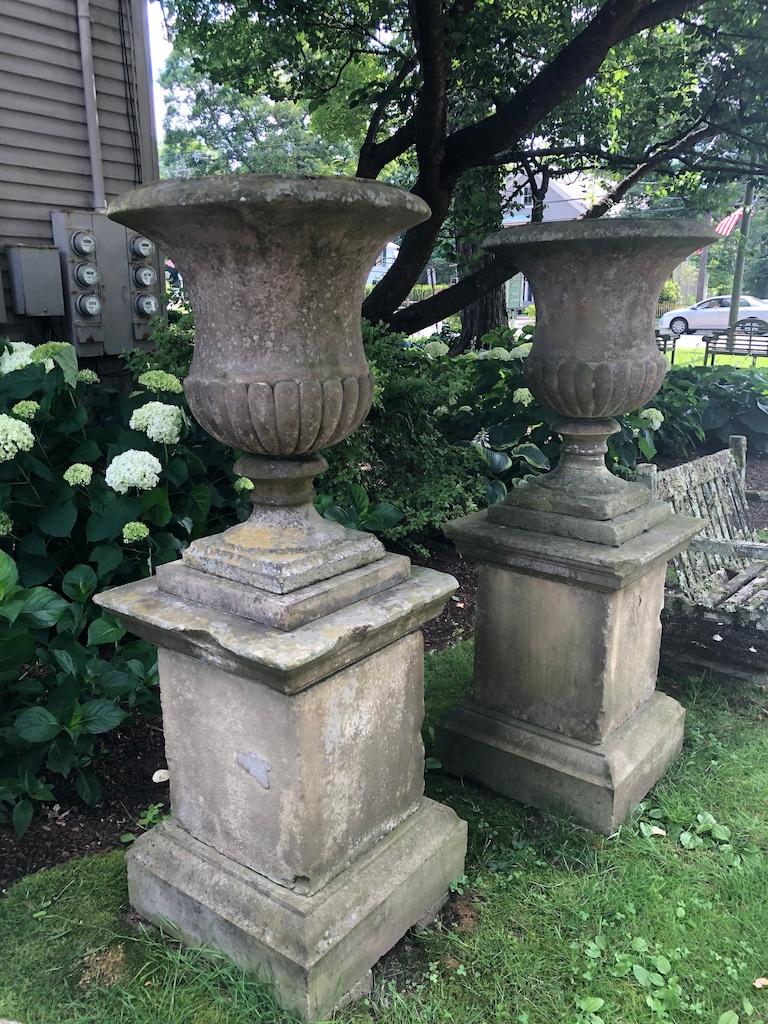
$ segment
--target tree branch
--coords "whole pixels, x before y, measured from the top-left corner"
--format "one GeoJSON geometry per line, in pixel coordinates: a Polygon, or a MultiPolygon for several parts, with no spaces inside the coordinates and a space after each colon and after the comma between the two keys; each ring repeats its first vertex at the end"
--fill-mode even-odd
{"type": "Polygon", "coordinates": [[[534,129],[541,121],[599,69],[611,48],[636,32],[680,15],[690,8],[698,6],[695,0],[658,0],[650,4],[637,0],[607,0],[587,26],[550,61],[508,102],[487,118],[459,130],[448,139],[446,149],[447,160],[459,170],[494,162],[500,147],[509,147],[518,139],[534,129]]]}
{"type": "Polygon", "coordinates": [[[431,297],[400,309],[387,319],[393,330],[412,333],[430,326],[456,313],[470,303],[480,298],[487,292],[514,276],[517,271],[511,261],[496,255],[492,260],[464,278],[456,284],[440,291],[431,297]]]}

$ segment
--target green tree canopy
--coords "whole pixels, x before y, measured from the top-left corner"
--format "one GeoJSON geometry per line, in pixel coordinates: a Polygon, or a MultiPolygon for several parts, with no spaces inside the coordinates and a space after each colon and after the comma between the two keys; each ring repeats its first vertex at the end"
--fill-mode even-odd
{"type": "Polygon", "coordinates": [[[457,285],[409,308],[399,308],[442,237],[460,180],[473,169],[505,167],[524,170],[534,180],[582,168],[604,178],[609,187],[590,215],[601,216],[645,182],[689,176],[689,191],[744,174],[753,151],[758,153],[757,175],[767,174],[765,45],[768,38],[768,4],[747,0],[698,3],[693,0],[607,0],[576,5],[554,0],[534,4],[521,0],[231,0],[164,0],[177,42],[190,55],[195,71],[244,95],[305,103],[307,112],[358,145],[357,175],[402,177],[412,167],[409,187],[431,205],[432,219],[406,232],[395,264],[365,302],[365,315],[411,332],[459,310],[495,286],[515,269],[495,260],[467,273],[457,285]]]}

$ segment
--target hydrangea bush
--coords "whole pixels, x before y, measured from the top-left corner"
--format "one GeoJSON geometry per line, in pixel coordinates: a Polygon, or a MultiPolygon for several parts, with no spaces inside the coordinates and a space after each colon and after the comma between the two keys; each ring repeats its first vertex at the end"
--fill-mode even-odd
{"type": "Polygon", "coordinates": [[[94,371],[78,368],[73,347],[60,343],[35,346],[0,342],[0,813],[10,814],[19,834],[28,826],[35,801],[52,799],[62,777],[72,781],[83,800],[96,803],[101,792],[98,777],[91,767],[96,736],[120,724],[131,707],[157,711],[155,652],[150,645],[127,637],[117,623],[101,615],[90,598],[97,590],[148,575],[156,564],[176,558],[191,538],[225,528],[248,514],[247,496],[228,469],[233,456],[185,415],[181,380],[166,372],[144,372],[134,393],[121,393],[102,385],[94,371]]]}

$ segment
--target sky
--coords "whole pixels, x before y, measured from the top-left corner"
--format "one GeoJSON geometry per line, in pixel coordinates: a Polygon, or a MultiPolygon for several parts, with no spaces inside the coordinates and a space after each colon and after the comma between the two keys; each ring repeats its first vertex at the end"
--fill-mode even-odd
{"type": "Polygon", "coordinates": [[[170,52],[171,47],[166,38],[160,3],[156,0],[152,0],[148,5],[149,35],[154,91],[154,107],[158,141],[163,139],[163,127],[164,107],[163,92],[157,82],[158,77],[170,52]]]}

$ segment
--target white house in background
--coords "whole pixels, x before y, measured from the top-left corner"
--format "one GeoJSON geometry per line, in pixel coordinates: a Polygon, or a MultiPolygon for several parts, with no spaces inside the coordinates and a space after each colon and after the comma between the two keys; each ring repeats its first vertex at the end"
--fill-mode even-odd
{"type": "MultiPolygon", "coordinates": [[[[576,173],[550,181],[544,200],[543,221],[566,221],[580,218],[604,195],[605,189],[592,177],[583,173],[576,173]]],[[[533,203],[532,191],[524,174],[509,176],[505,188],[505,205],[512,208],[503,216],[503,227],[530,222],[533,203]]],[[[506,283],[506,300],[508,311],[512,315],[534,302],[530,285],[521,273],[506,283]]]]}
{"type": "Polygon", "coordinates": [[[399,246],[392,242],[388,242],[378,256],[376,262],[369,273],[367,281],[367,285],[375,285],[383,278],[396,259],[399,252],[399,246]]]}

